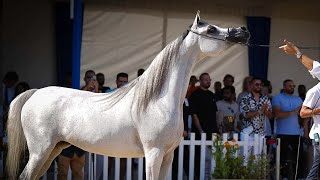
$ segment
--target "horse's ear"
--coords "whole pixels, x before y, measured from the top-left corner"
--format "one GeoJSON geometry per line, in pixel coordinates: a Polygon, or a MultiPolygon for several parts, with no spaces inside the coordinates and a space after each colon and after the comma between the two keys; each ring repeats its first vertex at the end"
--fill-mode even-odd
{"type": "Polygon", "coordinates": [[[200,19],[200,11],[198,10],[193,23],[191,29],[196,29],[198,23],[200,19]]]}

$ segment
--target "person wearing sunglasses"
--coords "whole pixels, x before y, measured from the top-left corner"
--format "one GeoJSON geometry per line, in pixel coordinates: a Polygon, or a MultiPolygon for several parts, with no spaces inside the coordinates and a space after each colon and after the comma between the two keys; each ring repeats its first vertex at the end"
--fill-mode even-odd
{"type": "Polygon", "coordinates": [[[263,137],[265,136],[264,125],[264,118],[272,118],[272,110],[271,103],[268,97],[269,96],[262,95],[262,80],[259,78],[254,77],[251,81],[250,84],[251,88],[251,92],[242,97],[241,101],[240,102],[240,112],[244,118],[243,121],[243,128],[240,134],[240,137],[243,141],[245,134],[249,134],[249,140],[253,140],[254,134],[257,134],[263,137]]]}
{"type": "Polygon", "coordinates": [[[280,163],[282,167],[281,172],[283,178],[293,179],[295,174],[294,169],[289,167],[295,167],[297,160],[296,160],[298,149],[299,139],[303,131],[299,123],[299,113],[302,103],[302,99],[298,96],[294,95],[295,87],[295,83],[291,79],[287,79],[283,81],[283,92],[273,97],[272,101],[274,116],[275,114],[276,127],[276,131],[277,137],[281,139],[281,148],[280,163]]]}

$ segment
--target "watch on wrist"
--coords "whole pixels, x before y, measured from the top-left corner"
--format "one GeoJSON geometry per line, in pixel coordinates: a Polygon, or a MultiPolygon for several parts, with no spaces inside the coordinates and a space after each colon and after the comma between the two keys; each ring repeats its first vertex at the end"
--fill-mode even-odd
{"type": "Polygon", "coordinates": [[[303,54],[302,55],[301,51],[298,51],[296,55],[297,58],[300,59],[301,59],[301,58],[303,54]]]}

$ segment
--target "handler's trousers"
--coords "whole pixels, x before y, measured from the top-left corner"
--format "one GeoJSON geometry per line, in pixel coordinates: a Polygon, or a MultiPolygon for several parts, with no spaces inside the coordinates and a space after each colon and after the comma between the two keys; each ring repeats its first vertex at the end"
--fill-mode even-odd
{"type": "Polygon", "coordinates": [[[67,180],[69,167],[70,166],[72,173],[72,179],[75,180],[84,180],[84,175],[83,170],[85,162],[85,155],[83,155],[80,157],[78,157],[75,153],[74,156],[71,158],[61,155],[59,155],[58,160],[58,180],[67,180]]]}

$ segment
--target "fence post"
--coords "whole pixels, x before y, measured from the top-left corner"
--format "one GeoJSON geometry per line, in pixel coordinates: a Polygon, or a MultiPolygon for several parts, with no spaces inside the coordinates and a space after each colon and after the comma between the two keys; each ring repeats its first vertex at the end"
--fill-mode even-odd
{"type": "Polygon", "coordinates": [[[127,163],[126,168],[126,180],[131,180],[132,179],[131,174],[132,176],[132,158],[127,158],[126,165],[127,163]]]}
{"type": "MultiPolygon", "coordinates": [[[[238,133],[233,133],[233,139],[236,140],[237,145],[238,143],[238,133]]],[[[238,157],[239,151],[239,149],[235,154],[236,157],[238,157]]]]}
{"type": "Polygon", "coordinates": [[[104,156],[103,167],[103,180],[108,180],[109,169],[108,164],[108,156],[104,156]]]}
{"type": "Polygon", "coordinates": [[[277,143],[276,158],[276,179],[279,179],[280,177],[280,154],[281,148],[280,150],[281,143],[281,139],[279,138],[277,138],[277,143]]]}
{"type": "Polygon", "coordinates": [[[195,147],[195,133],[191,133],[190,143],[190,147],[189,162],[190,162],[189,165],[189,180],[193,180],[194,178],[194,163],[195,147]]]}
{"type": "MultiPolygon", "coordinates": [[[[248,151],[248,147],[249,135],[248,134],[244,134],[244,138],[243,147],[244,145],[243,150],[243,154],[246,159],[248,159],[248,155],[249,155],[248,151]]],[[[246,165],[246,160],[245,163],[246,165]]]]}
{"type": "Polygon", "coordinates": [[[92,153],[89,152],[88,155],[88,178],[89,180],[93,180],[93,176],[92,171],[93,170],[92,167],[92,153]]]}
{"type": "Polygon", "coordinates": [[[206,149],[206,133],[201,133],[201,145],[200,160],[200,179],[205,179],[205,165],[206,149]]]}
{"type": "Polygon", "coordinates": [[[115,160],[115,180],[119,180],[120,178],[120,158],[114,158],[115,160]]]}
{"type": "Polygon", "coordinates": [[[144,162],[143,158],[139,158],[138,165],[138,180],[143,180],[143,166],[144,162]]]}
{"type": "Polygon", "coordinates": [[[255,156],[258,155],[259,149],[259,140],[260,138],[258,134],[254,134],[254,154],[255,156]]]}
{"type": "MultiPolygon", "coordinates": [[[[206,146],[211,146],[211,150],[210,154],[216,151],[215,147],[211,145],[217,138],[216,134],[212,134],[212,141],[206,140],[206,134],[204,133],[201,134],[201,140],[195,140],[195,133],[191,133],[191,137],[190,140],[184,140],[180,142],[179,149],[179,154],[178,158],[179,162],[178,167],[178,180],[182,180],[184,175],[183,173],[184,171],[183,165],[184,161],[184,146],[187,145],[189,146],[189,180],[193,180],[195,172],[195,150],[200,144],[200,179],[205,179],[206,173],[205,168],[211,165],[211,173],[213,173],[216,165],[214,158],[210,155],[211,164],[208,164],[205,162],[206,158],[206,153],[210,151],[206,146]]],[[[245,157],[247,158],[249,154],[249,146],[254,148],[254,155],[258,155],[260,153],[266,153],[267,147],[265,144],[266,140],[255,133],[254,137],[254,141],[249,141],[248,133],[244,135],[244,141],[238,141],[239,136],[236,132],[231,136],[238,142],[236,142],[240,147],[243,146],[240,151],[236,152],[236,156],[239,156],[238,152],[242,152],[245,157]]],[[[88,165],[89,169],[87,178],[90,180],[96,179],[96,166],[97,168],[96,159],[96,155],[88,152],[88,165]]],[[[280,171],[280,146],[281,142],[279,138],[278,141],[276,157],[276,178],[279,179],[280,171]]],[[[110,174],[108,167],[108,156],[104,156],[103,169],[103,180],[107,180],[110,174]]],[[[114,176],[116,180],[120,180],[120,158],[114,158],[115,162],[114,169],[114,176]]],[[[132,179],[132,158],[127,158],[126,180],[132,179]]],[[[138,167],[138,180],[143,180],[143,165],[144,163],[143,158],[139,158],[138,167]]],[[[223,133],[222,143],[228,142],[228,133],[223,133]]],[[[71,174],[70,169],[68,175],[68,180],[71,179],[71,174]]],[[[168,179],[171,179],[172,175],[168,175],[168,179]]]]}
{"type": "MultiPolygon", "coordinates": [[[[213,145],[213,142],[217,139],[217,135],[218,134],[214,133],[212,135],[212,140],[211,145],[212,143],[211,150],[211,154],[216,151],[216,150],[213,145]]],[[[211,160],[211,173],[213,173],[216,165],[215,161],[212,155],[211,160]]]]}
{"type": "Polygon", "coordinates": [[[97,174],[97,155],[95,154],[93,154],[93,180],[96,180],[97,174]]]}
{"type": "Polygon", "coordinates": [[[182,143],[181,142],[179,146],[179,150],[178,163],[179,161],[178,166],[178,180],[182,180],[183,178],[183,171],[184,155],[184,144],[182,143]]]}

